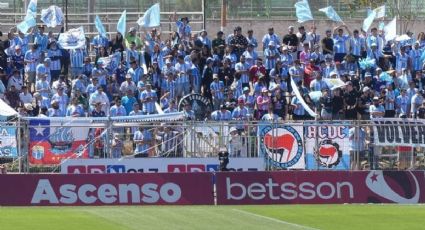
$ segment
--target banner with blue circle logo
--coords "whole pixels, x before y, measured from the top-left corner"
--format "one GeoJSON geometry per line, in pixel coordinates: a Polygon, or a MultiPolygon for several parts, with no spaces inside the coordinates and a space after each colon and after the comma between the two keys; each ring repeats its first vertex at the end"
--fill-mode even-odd
{"type": "Polygon", "coordinates": [[[279,124],[267,122],[262,122],[258,128],[258,146],[259,156],[264,157],[266,163],[274,168],[281,169],[305,169],[305,155],[303,131],[303,124],[279,124]]]}

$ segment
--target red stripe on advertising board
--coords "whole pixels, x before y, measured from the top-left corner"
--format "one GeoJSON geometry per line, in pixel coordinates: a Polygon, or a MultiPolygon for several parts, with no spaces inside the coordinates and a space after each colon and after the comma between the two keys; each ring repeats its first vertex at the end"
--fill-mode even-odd
{"type": "Polygon", "coordinates": [[[423,171],[361,171],[356,172],[342,171],[333,172],[329,171],[282,171],[280,172],[248,172],[226,173],[218,173],[216,178],[217,188],[217,203],[224,205],[247,204],[331,204],[354,203],[402,203],[406,204],[425,203],[425,183],[423,171]]]}
{"type": "Polygon", "coordinates": [[[213,193],[213,177],[211,173],[160,173],[156,174],[84,174],[62,175],[57,174],[39,175],[35,174],[19,175],[0,175],[0,206],[48,206],[71,205],[75,206],[86,205],[210,205],[214,204],[213,193]]]}

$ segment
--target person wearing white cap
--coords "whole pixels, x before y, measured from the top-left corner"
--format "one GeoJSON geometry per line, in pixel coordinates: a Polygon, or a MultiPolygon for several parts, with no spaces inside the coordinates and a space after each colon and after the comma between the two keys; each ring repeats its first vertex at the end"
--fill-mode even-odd
{"type": "Polygon", "coordinates": [[[20,71],[21,75],[22,75],[25,73],[23,72],[24,68],[24,54],[21,49],[21,47],[20,45],[16,45],[15,48],[15,50],[11,56],[11,60],[13,61],[13,66],[20,71]]]}
{"type": "Polygon", "coordinates": [[[274,68],[276,63],[276,61],[279,57],[279,52],[276,47],[276,43],[274,41],[270,41],[267,48],[264,50],[265,66],[268,73],[270,72],[270,70],[274,68]]]}
{"type": "Polygon", "coordinates": [[[375,61],[375,66],[379,64],[379,61],[382,56],[382,53],[379,49],[378,51],[378,47],[376,43],[372,43],[370,47],[367,51],[367,58],[376,60],[375,61]]]}
{"type": "Polygon", "coordinates": [[[383,118],[385,114],[385,110],[383,106],[380,101],[379,97],[375,96],[374,98],[373,96],[373,104],[369,106],[371,107],[369,108],[370,114],[370,119],[379,118],[383,118]]]}
{"type": "Polygon", "coordinates": [[[254,44],[250,43],[249,42],[247,49],[242,55],[245,56],[246,60],[246,62],[250,68],[255,65],[256,61],[258,57],[258,53],[256,52],[254,48],[254,44]]]}

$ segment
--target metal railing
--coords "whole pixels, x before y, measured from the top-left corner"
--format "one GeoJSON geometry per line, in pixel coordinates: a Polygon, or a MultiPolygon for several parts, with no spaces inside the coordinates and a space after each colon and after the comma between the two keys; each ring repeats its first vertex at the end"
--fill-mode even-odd
{"type": "MultiPolygon", "coordinates": [[[[122,159],[142,157],[165,158],[194,158],[217,157],[217,153],[224,148],[228,151],[231,157],[263,158],[267,170],[297,169],[316,170],[359,170],[382,169],[408,170],[415,169],[425,169],[425,148],[423,143],[418,141],[407,144],[377,144],[376,125],[368,121],[309,121],[299,122],[285,121],[273,123],[238,121],[221,122],[165,121],[131,121],[119,122],[106,118],[94,122],[82,123],[75,120],[64,119],[62,123],[48,124],[35,124],[24,120],[2,124],[3,133],[5,129],[15,129],[16,152],[14,156],[1,154],[1,162],[7,165],[8,171],[21,172],[59,172],[61,164],[64,160],[77,158],[82,159],[87,158],[122,159]],[[69,129],[73,129],[74,141],[77,134],[84,135],[79,147],[68,147],[67,155],[61,158],[60,151],[66,144],[69,129]],[[303,153],[299,158],[304,164],[286,164],[299,153],[303,153]],[[41,154],[46,154],[47,150],[51,152],[52,161],[42,161],[41,154]],[[145,138],[142,143],[135,134],[139,129],[145,138]],[[37,138],[44,135],[48,136],[49,144],[45,143],[37,138]],[[55,164],[48,164],[55,161],[55,164]]],[[[387,132],[378,135],[394,135],[394,125],[388,124],[378,124],[387,132]]],[[[425,130],[422,124],[406,123],[403,127],[425,130]]],[[[1,151],[4,151],[6,135],[3,135],[1,151]]]]}

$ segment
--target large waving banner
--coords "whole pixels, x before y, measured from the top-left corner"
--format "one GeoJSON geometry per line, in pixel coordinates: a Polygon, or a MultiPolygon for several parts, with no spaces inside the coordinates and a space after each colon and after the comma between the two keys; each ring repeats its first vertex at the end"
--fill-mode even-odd
{"type": "Polygon", "coordinates": [[[378,146],[412,146],[425,147],[425,120],[421,119],[406,119],[392,118],[390,119],[375,119],[371,121],[374,123],[373,129],[374,139],[374,144],[378,146]]]}
{"type": "Polygon", "coordinates": [[[29,125],[30,134],[29,153],[29,162],[32,164],[59,164],[62,160],[70,158],[88,158],[88,149],[87,147],[90,128],[84,123],[77,121],[68,121],[65,127],[63,121],[47,119],[38,119],[34,120],[30,120],[29,125]]]}
{"type": "Polygon", "coordinates": [[[313,170],[314,169],[326,169],[349,170],[350,166],[349,139],[348,135],[349,131],[349,126],[336,123],[331,125],[315,126],[310,126],[305,122],[305,137],[307,169],[313,170]]]}
{"type": "Polygon", "coordinates": [[[280,169],[305,169],[303,128],[302,124],[292,125],[275,124],[267,122],[263,122],[258,129],[258,148],[259,156],[264,157],[264,158],[268,164],[280,169]]]}

